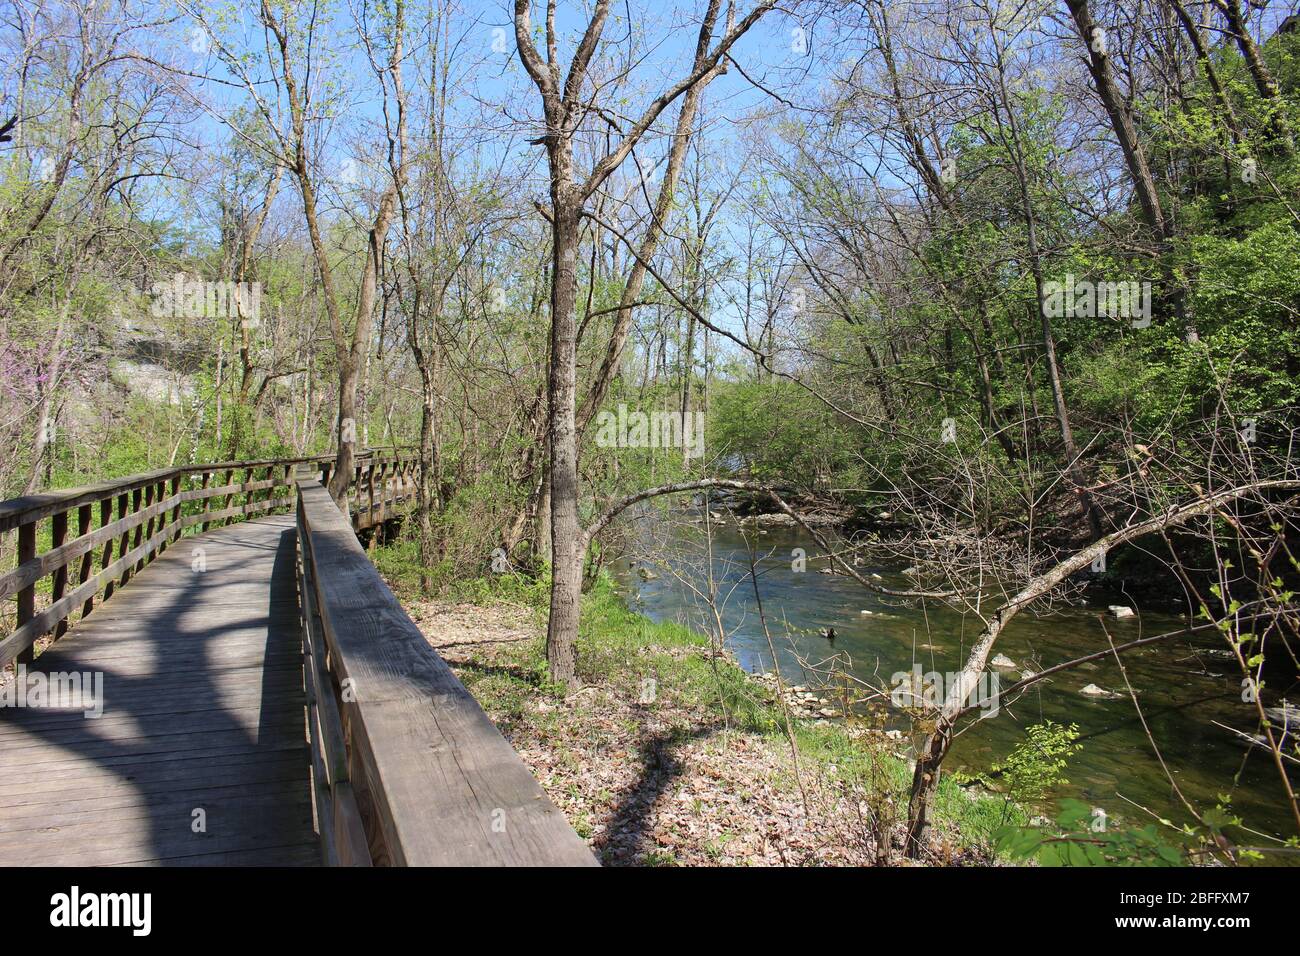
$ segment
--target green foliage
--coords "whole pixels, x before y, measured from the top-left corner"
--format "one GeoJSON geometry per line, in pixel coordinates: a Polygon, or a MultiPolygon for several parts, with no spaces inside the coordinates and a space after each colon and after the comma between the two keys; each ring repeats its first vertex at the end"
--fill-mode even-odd
{"type": "MultiPolygon", "coordinates": [[[[1069,782],[1064,775],[1069,759],[1083,749],[1077,741],[1081,733],[1077,724],[1064,726],[1049,720],[1026,728],[1026,739],[1015,747],[1005,760],[993,766],[991,773],[1000,776],[1008,795],[1020,801],[1030,802],[1043,799],[1053,788],[1069,782]]],[[[983,776],[983,781],[992,787],[989,776],[983,776]]]]}
{"type": "MultiPolygon", "coordinates": [[[[1102,811],[1075,799],[1061,800],[1054,828],[1010,825],[999,829],[995,835],[998,851],[1015,860],[1034,860],[1044,866],[1123,866],[1156,867],[1180,866],[1212,859],[1233,862],[1258,862],[1264,857],[1256,850],[1233,848],[1225,836],[1226,829],[1242,827],[1242,820],[1231,811],[1231,797],[1222,793],[1216,806],[1199,814],[1199,824],[1178,826],[1164,818],[1140,827],[1118,826],[1102,811]]],[[[1294,837],[1287,845],[1296,846],[1294,837]]]]}
{"type": "Polygon", "coordinates": [[[430,591],[445,599],[485,605],[500,602],[523,605],[542,612],[547,606],[550,584],[550,573],[528,575],[518,572],[493,573],[484,569],[474,575],[467,574],[449,559],[444,559],[426,569],[420,560],[418,544],[412,537],[406,536],[373,549],[370,555],[378,570],[399,597],[414,599],[420,595],[422,578],[427,576],[430,581],[430,591]]]}
{"type": "Polygon", "coordinates": [[[1104,816],[1098,816],[1090,806],[1078,800],[1062,800],[1056,822],[1059,833],[1036,827],[1005,826],[996,833],[997,850],[1014,860],[1033,860],[1044,866],[1179,866],[1185,863],[1188,840],[1176,830],[1170,839],[1167,831],[1152,824],[1139,828],[1108,829],[1104,816]]]}
{"type": "Polygon", "coordinates": [[[842,475],[851,467],[856,444],[853,434],[836,421],[834,414],[812,394],[791,381],[764,379],[719,383],[714,391],[708,424],[709,456],[744,463],[757,480],[779,479],[800,486],[810,486],[817,476],[842,475]]]}

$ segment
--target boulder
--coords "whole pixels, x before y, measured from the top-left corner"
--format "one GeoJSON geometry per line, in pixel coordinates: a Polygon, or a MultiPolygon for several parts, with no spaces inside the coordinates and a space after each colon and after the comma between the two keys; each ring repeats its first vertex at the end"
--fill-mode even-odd
{"type": "Polygon", "coordinates": [[[1003,669],[1016,669],[1018,665],[1012,660],[1004,654],[998,654],[992,659],[991,664],[993,667],[1003,669]]]}
{"type": "Polygon", "coordinates": [[[1108,608],[1112,615],[1118,620],[1134,617],[1135,613],[1133,609],[1126,606],[1113,605],[1108,608]]]}

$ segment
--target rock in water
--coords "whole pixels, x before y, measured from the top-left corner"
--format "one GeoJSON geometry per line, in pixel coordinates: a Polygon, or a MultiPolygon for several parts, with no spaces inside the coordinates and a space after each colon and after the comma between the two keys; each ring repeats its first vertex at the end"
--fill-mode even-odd
{"type": "Polygon", "coordinates": [[[1284,700],[1279,707],[1265,707],[1265,713],[1273,727],[1283,729],[1290,734],[1300,732],[1300,708],[1284,700]]]}
{"type": "Polygon", "coordinates": [[[1114,699],[1120,697],[1121,695],[1104,689],[1095,684],[1090,684],[1081,689],[1080,693],[1090,697],[1110,699],[1114,699]]]}
{"type": "Polygon", "coordinates": [[[1134,611],[1131,607],[1113,605],[1109,606],[1109,610],[1115,618],[1120,620],[1136,616],[1134,611]]]}
{"type": "Polygon", "coordinates": [[[1019,666],[1012,660],[1004,654],[998,654],[992,659],[991,664],[993,667],[1005,669],[1015,669],[1019,666]]]}

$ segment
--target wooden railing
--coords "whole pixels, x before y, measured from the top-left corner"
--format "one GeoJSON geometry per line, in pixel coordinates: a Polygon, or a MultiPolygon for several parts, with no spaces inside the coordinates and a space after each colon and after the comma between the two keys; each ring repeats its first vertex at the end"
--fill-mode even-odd
{"type": "Polygon", "coordinates": [[[593,857],[486,715],[424,638],[378,575],[358,540],[358,531],[380,525],[415,495],[417,458],[397,452],[372,451],[358,458],[346,516],[325,489],[333,457],[231,462],[164,469],[99,485],[0,501],[0,533],[17,532],[17,567],[0,577],[0,599],[17,598],[17,627],[0,641],[0,665],[31,660],[36,641],[47,634],[61,635],[75,619],[84,618],[182,535],[297,506],[298,580],[314,804],[325,861],[334,865],[436,864],[594,865],[593,857]],[[49,604],[36,610],[37,589],[49,575],[49,604]]]}
{"type": "MultiPolygon", "coordinates": [[[[137,475],[89,487],[43,493],[0,502],[0,533],[17,532],[16,568],[0,577],[0,601],[17,598],[14,630],[0,640],[0,665],[31,662],[35,641],[47,635],[62,636],[76,614],[82,619],[183,534],[295,506],[294,470],[306,468],[326,482],[334,462],[333,455],[180,466],[137,475]],[[37,586],[49,576],[49,604],[37,610],[37,586]]],[[[417,459],[398,450],[375,450],[359,455],[349,494],[353,525],[358,530],[379,525],[415,493],[417,459]]]]}
{"type": "Polygon", "coordinates": [[[595,865],[590,851],[543,792],[529,770],[429,644],[379,576],[348,523],[319,482],[310,479],[298,482],[298,541],[313,773],[318,820],[326,863],[352,865],[595,865]]]}

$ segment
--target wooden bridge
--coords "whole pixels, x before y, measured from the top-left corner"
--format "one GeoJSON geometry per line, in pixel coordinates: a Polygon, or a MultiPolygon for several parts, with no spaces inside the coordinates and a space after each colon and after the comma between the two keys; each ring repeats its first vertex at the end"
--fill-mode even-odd
{"type": "Polygon", "coordinates": [[[346,516],[325,490],[332,457],[189,465],[99,485],[0,502],[0,533],[17,533],[17,567],[0,578],[0,599],[17,601],[16,627],[0,641],[0,666],[14,664],[0,695],[0,865],[594,865],[593,857],[478,705],[428,644],[380,578],[356,536],[396,516],[414,496],[417,462],[396,452],[370,452],[358,460],[346,516]]]}

